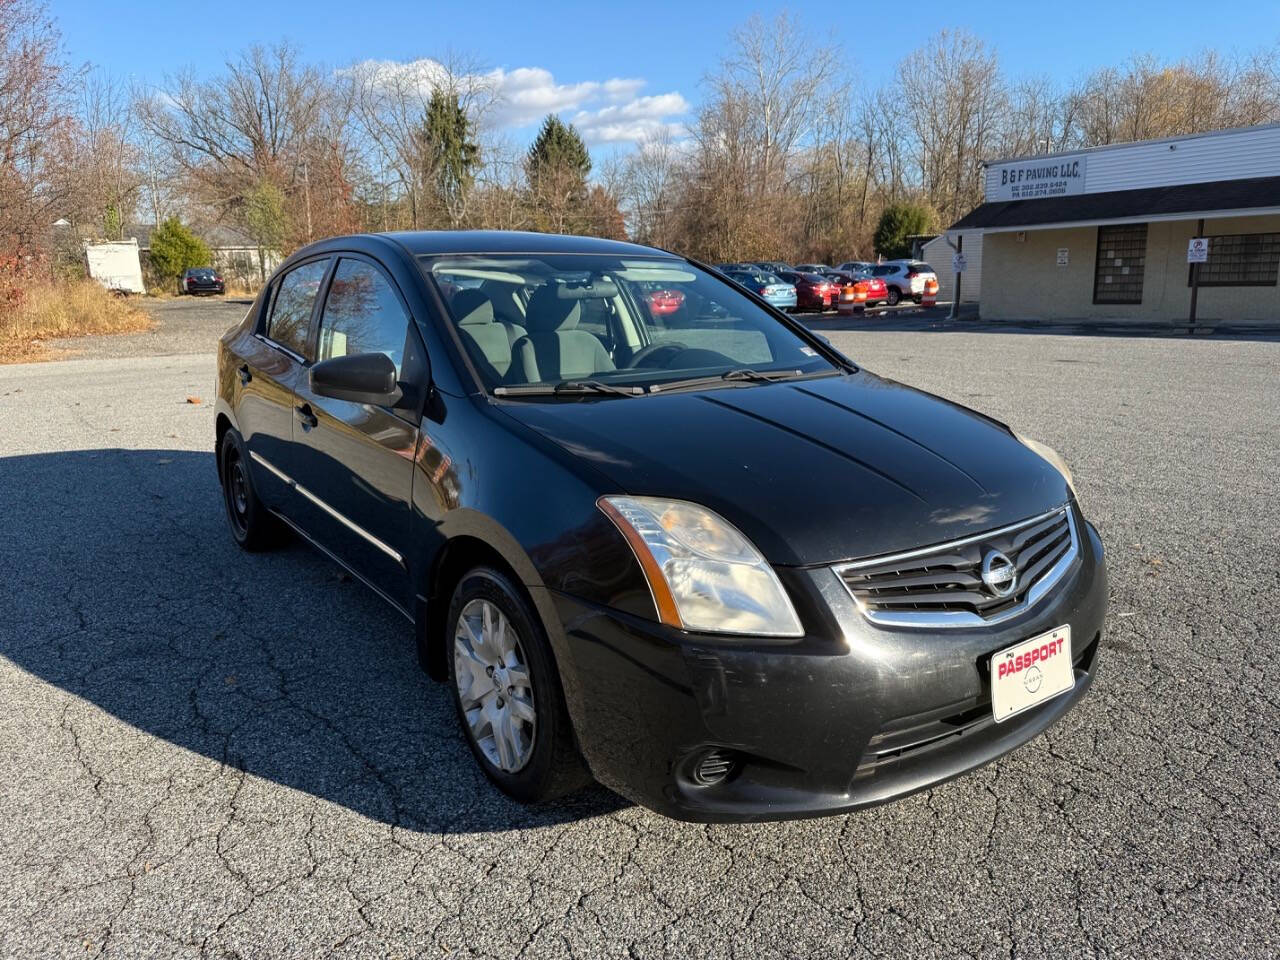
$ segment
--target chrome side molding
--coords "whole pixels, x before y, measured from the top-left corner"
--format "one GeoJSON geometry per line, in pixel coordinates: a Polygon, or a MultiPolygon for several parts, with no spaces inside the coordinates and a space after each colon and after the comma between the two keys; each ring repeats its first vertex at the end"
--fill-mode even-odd
{"type": "Polygon", "coordinates": [[[399,552],[337,510],[255,451],[249,450],[250,458],[315,505],[394,560],[399,564],[404,565],[404,558],[399,552]]]}

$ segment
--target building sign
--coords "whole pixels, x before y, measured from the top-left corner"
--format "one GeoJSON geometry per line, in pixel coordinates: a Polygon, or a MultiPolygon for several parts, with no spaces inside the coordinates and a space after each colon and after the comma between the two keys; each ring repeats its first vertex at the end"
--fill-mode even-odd
{"type": "Polygon", "coordinates": [[[1194,237],[1189,240],[1187,259],[1188,264],[1201,263],[1207,263],[1209,256],[1209,240],[1205,237],[1194,237]]]}
{"type": "Polygon", "coordinates": [[[987,201],[1006,201],[1076,195],[1084,193],[1085,187],[1087,157],[1082,156],[1073,158],[1045,158],[1041,160],[1027,160],[993,166],[994,179],[988,191],[987,201]]]}
{"type": "Polygon", "coordinates": [[[1057,265],[1061,267],[1069,265],[1069,248],[1058,248],[1056,261],[1057,265]]]}

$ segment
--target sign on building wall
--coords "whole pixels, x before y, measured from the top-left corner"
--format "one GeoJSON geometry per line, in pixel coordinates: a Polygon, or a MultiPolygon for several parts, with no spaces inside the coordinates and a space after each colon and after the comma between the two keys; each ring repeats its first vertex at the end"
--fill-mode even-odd
{"type": "Polygon", "coordinates": [[[1085,190],[1087,157],[1082,156],[1071,158],[1048,158],[1001,164],[992,168],[993,177],[989,179],[988,201],[1000,201],[1032,199],[1082,194],[1085,190]]]}
{"type": "Polygon", "coordinates": [[[1194,237],[1189,240],[1187,259],[1187,263],[1204,263],[1208,262],[1209,250],[1209,242],[1207,237],[1194,237]]]}
{"type": "Polygon", "coordinates": [[[1056,260],[1057,266],[1069,266],[1069,248],[1064,247],[1057,249],[1057,258],[1056,260]]]}

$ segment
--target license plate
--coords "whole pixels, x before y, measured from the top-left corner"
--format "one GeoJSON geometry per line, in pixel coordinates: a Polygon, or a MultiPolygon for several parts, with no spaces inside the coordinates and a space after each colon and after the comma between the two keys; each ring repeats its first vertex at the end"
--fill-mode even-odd
{"type": "Polygon", "coordinates": [[[1000,722],[1072,689],[1074,682],[1070,633],[1070,627],[1065,625],[998,652],[990,659],[990,675],[994,721],[1000,722]]]}

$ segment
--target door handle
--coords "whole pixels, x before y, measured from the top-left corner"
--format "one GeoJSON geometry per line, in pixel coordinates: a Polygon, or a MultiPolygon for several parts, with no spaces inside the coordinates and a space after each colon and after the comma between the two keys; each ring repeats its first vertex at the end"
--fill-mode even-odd
{"type": "Polygon", "coordinates": [[[242,364],[236,369],[242,386],[248,384],[252,378],[252,374],[247,364],[242,364]]]}
{"type": "Polygon", "coordinates": [[[304,430],[308,430],[314,428],[318,425],[318,419],[309,403],[305,403],[295,409],[304,430]]]}

